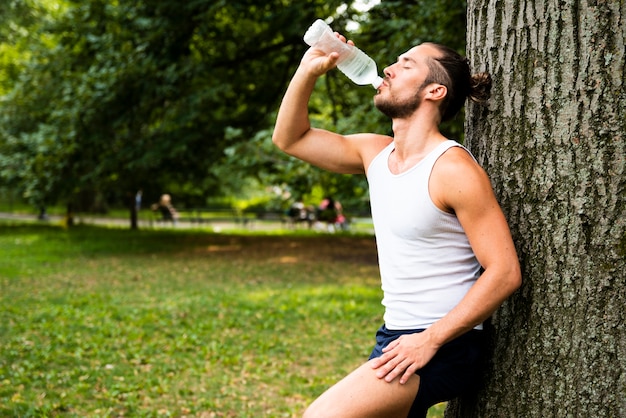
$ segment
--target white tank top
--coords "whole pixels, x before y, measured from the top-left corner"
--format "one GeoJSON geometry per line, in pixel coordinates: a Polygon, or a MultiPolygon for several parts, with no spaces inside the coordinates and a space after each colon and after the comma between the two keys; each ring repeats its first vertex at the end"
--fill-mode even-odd
{"type": "Polygon", "coordinates": [[[440,144],[422,160],[410,169],[397,175],[390,172],[388,162],[389,156],[394,149],[393,142],[377,155],[368,168],[367,177],[369,184],[372,215],[376,237],[385,311],[384,318],[387,328],[394,330],[427,328],[445,315],[458,304],[480,275],[481,267],[475,256],[465,233],[456,216],[440,210],[430,198],[428,183],[433,166],[440,156],[452,146],[462,146],[454,141],[449,140],[440,144]]]}

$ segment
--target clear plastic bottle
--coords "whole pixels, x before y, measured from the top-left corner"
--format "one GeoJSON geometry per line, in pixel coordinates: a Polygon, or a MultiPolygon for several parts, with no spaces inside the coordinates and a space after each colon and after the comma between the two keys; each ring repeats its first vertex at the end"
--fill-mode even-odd
{"type": "Polygon", "coordinates": [[[337,67],[350,79],[355,83],[359,85],[364,85],[371,84],[374,88],[378,88],[383,80],[378,74],[377,65],[370,57],[357,48],[341,41],[335,36],[330,26],[320,19],[317,19],[311,26],[304,35],[304,41],[310,46],[314,46],[328,54],[332,52],[338,52],[339,56],[337,67]]]}

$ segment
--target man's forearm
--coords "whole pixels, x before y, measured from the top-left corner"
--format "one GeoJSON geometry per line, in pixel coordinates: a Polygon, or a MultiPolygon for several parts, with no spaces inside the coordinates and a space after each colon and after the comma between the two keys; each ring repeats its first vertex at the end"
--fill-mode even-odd
{"type": "Polygon", "coordinates": [[[445,316],[431,326],[427,331],[433,338],[439,346],[463,334],[490,317],[493,313],[519,286],[521,282],[520,272],[515,263],[511,263],[511,270],[507,270],[498,277],[494,277],[486,270],[459,304],[445,316]]]}
{"type": "Polygon", "coordinates": [[[290,83],[280,106],[273,135],[273,141],[280,149],[285,150],[291,145],[299,140],[310,128],[310,124],[308,110],[308,103],[316,82],[317,78],[306,73],[306,71],[300,67],[296,72],[290,83]]]}

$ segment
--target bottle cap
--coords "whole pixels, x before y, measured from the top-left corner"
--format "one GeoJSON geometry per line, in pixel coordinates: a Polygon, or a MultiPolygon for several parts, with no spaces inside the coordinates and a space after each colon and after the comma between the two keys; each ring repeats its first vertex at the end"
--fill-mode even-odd
{"type": "Polygon", "coordinates": [[[306,44],[312,46],[320,39],[322,35],[325,31],[329,30],[329,26],[321,19],[317,19],[309,28],[305,33],[303,38],[306,44]]]}
{"type": "Polygon", "coordinates": [[[379,76],[377,76],[375,80],[371,83],[375,89],[378,89],[382,83],[384,79],[379,76]]]}

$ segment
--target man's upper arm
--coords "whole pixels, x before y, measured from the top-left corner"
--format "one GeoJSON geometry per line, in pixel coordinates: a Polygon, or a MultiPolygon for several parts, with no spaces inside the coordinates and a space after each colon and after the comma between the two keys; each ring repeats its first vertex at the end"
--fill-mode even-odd
{"type": "Polygon", "coordinates": [[[312,128],[300,139],[284,151],[295,157],[324,169],[335,172],[347,174],[363,174],[370,162],[392,139],[386,136],[366,133],[350,135],[343,135],[320,129],[312,128]]]}
{"type": "Polygon", "coordinates": [[[473,251],[484,270],[482,274],[457,306],[444,317],[431,326],[429,330],[435,341],[445,343],[487,319],[521,284],[521,274],[516,252],[506,220],[495,197],[489,180],[486,174],[467,152],[456,147],[447,151],[435,164],[429,184],[431,195],[436,205],[442,209],[456,214],[467,236],[473,251]]]}
{"type": "Polygon", "coordinates": [[[456,148],[448,151],[435,166],[437,170],[436,198],[444,208],[455,213],[464,229],[474,252],[481,265],[486,268],[498,266],[506,268],[506,264],[514,264],[518,262],[516,253],[507,222],[497,201],[487,174],[473,159],[467,152],[460,148],[456,148]]]}

